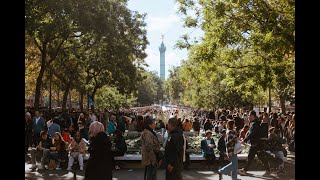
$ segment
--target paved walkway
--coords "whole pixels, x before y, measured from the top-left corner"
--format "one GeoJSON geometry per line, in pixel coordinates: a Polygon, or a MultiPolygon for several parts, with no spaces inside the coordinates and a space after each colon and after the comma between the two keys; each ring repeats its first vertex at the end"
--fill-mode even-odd
{"type": "MultiPolygon", "coordinates": [[[[287,174],[279,177],[274,174],[265,177],[263,176],[264,172],[262,165],[258,163],[252,164],[252,171],[248,171],[248,176],[239,176],[237,177],[243,180],[270,180],[274,179],[279,180],[295,180],[295,156],[292,154],[288,154],[288,160],[285,167],[287,174]]],[[[74,174],[65,170],[37,170],[33,171],[29,169],[32,165],[27,162],[25,164],[25,179],[50,180],[60,179],[65,180],[73,180],[74,174]]],[[[120,162],[123,163],[127,163],[126,167],[118,171],[113,171],[113,180],[143,180],[144,169],[140,168],[136,168],[139,164],[139,162],[120,162]]],[[[194,168],[195,163],[189,171],[183,171],[183,180],[205,180],[218,179],[218,174],[215,172],[206,169],[194,168]]],[[[159,180],[165,180],[165,173],[164,169],[158,169],[157,175],[159,180]]],[[[84,172],[77,171],[76,180],[84,180],[84,172]]],[[[224,175],[223,179],[227,180],[231,180],[231,177],[224,175]]],[[[239,162],[239,168],[243,168],[244,162],[239,162]]]]}

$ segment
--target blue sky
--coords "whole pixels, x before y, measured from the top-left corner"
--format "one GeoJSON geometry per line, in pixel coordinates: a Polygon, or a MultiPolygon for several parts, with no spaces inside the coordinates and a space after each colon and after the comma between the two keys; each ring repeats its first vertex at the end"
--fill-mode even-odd
{"type": "Polygon", "coordinates": [[[190,28],[183,28],[183,17],[177,13],[177,6],[176,0],[129,0],[128,5],[129,9],[143,13],[147,13],[146,21],[147,25],[147,36],[149,44],[146,50],[148,56],[144,61],[150,66],[146,68],[151,71],[156,71],[159,76],[160,66],[160,54],[158,48],[161,43],[161,34],[164,34],[164,43],[166,46],[166,79],[168,76],[168,70],[175,66],[179,66],[182,59],[187,59],[187,51],[174,48],[175,43],[176,43],[180,36],[187,33],[191,33],[191,37],[199,37],[203,35],[203,31],[199,28],[198,29],[190,28]]]}

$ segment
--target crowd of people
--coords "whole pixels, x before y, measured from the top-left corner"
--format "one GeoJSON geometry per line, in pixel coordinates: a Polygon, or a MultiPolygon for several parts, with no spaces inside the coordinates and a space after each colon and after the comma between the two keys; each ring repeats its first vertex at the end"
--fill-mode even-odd
{"type": "Polygon", "coordinates": [[[156,179],[156,170],[161,166],[166,167],[166,179],[182,179],[181,173],[183,168],[187,169],[190,162],[190,157],[186,151],[189,142],[183,132],[193,131],[199,136],[202,129],[206,133],[201,143],[201,148],[204,156],[207,160],[208,167],[213,164],[217,164],[219,177],[230,172],[233,179],[238,179],[237,174],[245,175],[253,161],[256,154],[265,167],[266,175],[271,174],[272,164],[276,164],[274,168],[277,174],[284,174],[284,163],[287,150],[281,145],[287,143],[291,152],[295,150],[295,127],[295,117],[294,112],[284,113],[272,113],[250,111],[228,110],[204,111],[194,111],[186,109],[172,109],[164,110],[157,108],[146,108],[144,109],[121,109],[117,111],[106,110],[95,112],[91,109],[87,113],[78,111],[52,112],[28,111],[25,115],[25,151],[26,157],[29,151],[31,156],[32,169],[37,169],[36,163],[37,157],[41,158],[41,165],[38,169],[46,169],[52,164],[56,164],[53,169],[64,168],[71,171],[75,159],[79,162],[80,171],[84,170],[84,158],[88,152],[90,155],[85,170],[86,177],[91,180],[101,176],[112,178],[112,169],[121,169],[113,157],[125,155],[127,148],[123,135],[127,131],[137,131],[141,133],[142,145],[141,149],[142,159],[141,163],[145,168],[145,179],[156,179]],[[246,166],[238,171],[238,159],[234,149],[236,142],[251,144],[246,166]],[[154,130],[165,129],[169,135],[165,142],[165,152],[160,151],[160,143],[154,130]],[[111,169],[107,174],[105,170],[97,168],[97,163],[105,164],[101,167],[111,169]],[[213,133],[219,134],[219,141],[215,143],[212,137],[213,133]],[[216,160],[215,149],[219,149],[219,160],[216,160]],[[108,164],[104,161],[113,162],[108,164]]]}

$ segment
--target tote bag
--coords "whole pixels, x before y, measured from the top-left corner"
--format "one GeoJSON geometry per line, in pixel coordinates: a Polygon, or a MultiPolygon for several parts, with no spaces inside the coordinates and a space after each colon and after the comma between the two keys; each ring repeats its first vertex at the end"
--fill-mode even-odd
{"type": "Polygon", "coordinates": [[[244,149],[244,145],[243,147],[240,142],[238,141],[240,140],[237,140],[234,147],[234,154],[238,154],[244,149]]]}

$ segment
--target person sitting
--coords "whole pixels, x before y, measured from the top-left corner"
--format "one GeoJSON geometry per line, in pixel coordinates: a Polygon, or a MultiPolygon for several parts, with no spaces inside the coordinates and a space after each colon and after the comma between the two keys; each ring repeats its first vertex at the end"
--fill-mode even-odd
{"type": "Polygon", "coordinates": [[[67,170],[70,171],[71,171],[72,166],[74,161],[74,158],[77,158],[79,163],[80,169],[81,172],[83,169],[83,159],[86,152],[86,144],[82,138],[80,132],[78,132],[80,131],[76,132],[74,138],[71,142],[68,148],[69,152],[68,161],[68,166],[67,170]]]}
{"type": "Polygon", "coordinates": [[[62,137],[62,136],[59,132],[55,132],[57,133],[54,133],[54,136],[52,140],[52,144],[55,146],[50,147],[50,152],[48,154],[48,158],[51,160],[55,160],[57,167],[55,168],[59,168],[61,159],[66,157],[67,153],[66,148],[66,144],[62,137]]]}
{"type": "Polygon", "coordinates": [[[207,164],[210,170],[210,165],[215,163],[216,157],[214,153],[214,150],[216,147],[214,140],[212,137],[212,132],[211,130],[207,130],[206,133],[206,139],[202,140],[201,143],[201,148],[204,154],[205,159],[206,157],[207,164]]]}
{"type": "Polygon", "coordinates": [[[127,150],[127,146],[124,138],[122,135],[122,131],[118,129],[114,131],[115,138],[114,141],[115,147],[116,148],[112,149],[113,159],[112,157],[113,164],[116,170],[119,170],[120,168],[114,159],[114,157],[119,156],[124,156],[124,154],[125,154],[127,150]]]}
{"type": "Polygon", "coordinates": [[[64,141],[65,142],[70,143],[71,142],[70,133],[69,134],[68,129],[64,129],[61,134],[64,141]]]}
{"type": "Polygon", "coordinates": [[[40,141],[37,147],[31,149],[31,161],[32,165],[30,169],[36,169],[36,158],[37,156],[41,157],[41,165],[39,169],[44,169],[45,167],[45,163],[47,162],[48,154],[50,151],[50,147],[53,147],[52,140],[52,139],[48,137],[48,135],[46,131],[41,131],[40,134],[40,141]]]}
{"type": "Polygon", "coordinates": [[[278,163],[277,172],[275,172],[279,175],[284,175],[286,174],[284,170],[285,155],[284,152],[284,150],[286,154],[287,153],[285,149],[282,146],[280,138],[278,134],[279,133],[277,129],[273,127],[271,127],[269,131],[268,140],[269,138],[269,142],[268,151],[269,149],[271,153],[274,154],[278,163]]]}

